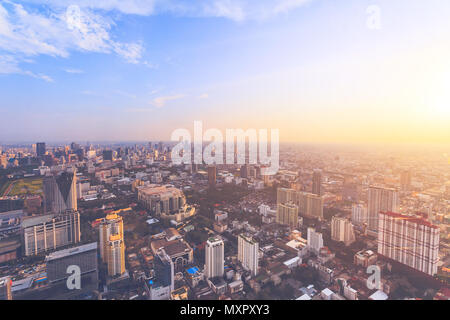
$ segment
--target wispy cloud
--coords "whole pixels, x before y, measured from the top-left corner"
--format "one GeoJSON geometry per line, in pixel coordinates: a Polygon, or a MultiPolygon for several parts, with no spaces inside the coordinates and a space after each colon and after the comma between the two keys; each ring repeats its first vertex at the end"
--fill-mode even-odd
{"type": "Polygon", "coordinates": [[[68,68],[70,69],[64,69],[65,72],[72,74],[83,74],[84,72],[83,70],[77,69],[72,69],[68,68]]]}
{"type": "MultiPolygon", "coordinates": [[[[1,73],[17,73],[30,75],[48,81],[52,78],[48,76],[35,74],[29,71],[25,71],[19,66],[23,63],[28,63],[33,56],[44,55],[67,58],[73,51],[115,54],[123,58],[127,63],[144,65],[150,68],[157,68],[157,66],[143,59],[144,49],[144,44],[140,41],[129,43],[116,41],[113,32],[116,26],[112,12],[117,12],[128,15],[138,15],[147,16],[161,14],[173,14],[178,16],[201,17],[220,17],[236,21],[255,20],[262,20],[291,11],[308,3],[312,0],[192,0],[38,0],[22,0],[20,4],[15,0],[3,0],[0,4],[0,58],[1,73]],[[46,10],[38,10],[36,5],[44,5],[46,10]],[[13,60],[8,56],[14,56],[13,60]]],[[[66,69],[67,73],[80,73],[73,69],[66,69]]]]}
{"type": "Polygon", "coordinates": [[[43,80],[47,82],[54,82],[54,80],[49,76],[41,73],[37,74],[30,71],[23,71],[23,74],[30,76],[34,78],[43,80]]]}
{"type": "Polygon", "coordinates": [[[0,74],[20,74],[43,80],[49,82],[54,82],[54,80],[49,76],[41,73],[37,74],[28,70],[22,70],[19,66],[19,61],[15,58],[13,56],[7,55],[0,55],[0,74]]]}
{"type": "Polygon", "coordinates": [[[231,19],[236,21],[265,19],[301,7],[313,0],[210,0],[79,0],[75,2],[73,0],[24,0],[25,2],[38,3],[45,3],[52,6],[60,8],[66,8],[72,4],[76,3],[77,6],[91,10],[116,11],[126,14],[130,14],[148,16],[163,13],[172,13],[180,16],[203,17],[221,17],[231,19]]]}
{"type": "Polygon", "coordinates": [[[152,100],[151,104],[156,107],[161,108],[165,106],[167,102],[181,99],[185,97],[185,95],[183,94],[176,94],[178,95],[164,96],[158,97],[152,100]]]}

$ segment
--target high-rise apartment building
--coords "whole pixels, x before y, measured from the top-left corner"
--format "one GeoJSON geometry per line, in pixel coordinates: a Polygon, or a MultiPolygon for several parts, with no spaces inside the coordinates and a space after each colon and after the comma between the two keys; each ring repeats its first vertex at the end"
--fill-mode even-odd
{"type": "Polygon", "coordinates": [[[352,207],[352,223],[356,225],[363,226],[361,225],[367,224],[368,218],[367,207],[366,205],[362,203],[357,203],[359,204],[353,204],[352,207]]]}
{"type": "Polygon", "coordinates": [[[316,232],[314,228],[308,228],[307,231],[307,245],[308,249],[312,251],[316,254],[318,254],[320,250],[323,246],[323,238],[321,233],[317,232],[316,232]]]}
{"type": "Polygon", "coordinates": [[[26,218],[22,221],[23,235],[23,244],[24,254],[27,256],[36,255],[48,251],[55,250],[61,247],[74,244],[80,242],[80,216],[78,212],[74,211],[67,211],[66,213],[60,214],[53,214],[41,216],[26,218]]]}
{"type": "Polygon", "coordinates": [[[439,228],[421,217],[401,214],[390,212],[380,212],[379,217],[378,244],[378,254],[406,265],[412,268],[433,276],[437,273],[437,265],[439,261],[439,242],[440,232],[439,228]]]}
{"type": "Polygon", "coordinates": [[[111,214],[106,216],[101,222],[99,226],[100,250],[100,254],[102,261],[108,265],[108,275],[113,276],[125,273],[125,249],[123,227],[123,218],[115,214],[111,214]]]}
{"type": "Polygon", "coordinates": [[[345,245],[349,245],[355,241],[355,236],[352,223],[347,219],[345,218],[338,217],[334,217],[332,218],[331,227],[331,232],[332,240],[345,243],[345,245]]]}
{"type": "Polygon", "coordinates": [[[373,232],[378,232],[378,226],[379,218],[378,216],[381,211],[388,212],[396,212],[398,208],[399,202],[398,192],[397,189],[391,188],[387,188],[374,186],[370,186],[368,193],[368,229],[373,232]]]}
{"type": "Polygon", "coordinates": [[[276,221],[278,224],[287,225],[291,227],[292,228],[297,228],[298,224],[298,217],[299,209],[297,205],[291,202],[287,202],[289,203],[279,204],[277,206],[276,221]]]}
{"type": "Polygon", "coordinates": [[[205,253],[205,277],[208,279],[218,277],[222,277],[224,273],[224,244],[223,240],[217,237],[212,237],[207,240],[206,244],[205,253]]]}
{"type": "Polygon", "coordinates": [[[58,213],[62,213],[68,210],[77,210],[76,170],[73,172],[62,172],[44,177],[43,185],[44,193],[44,204],[46,212],[58,213]]]}
{"type": "Polygon", "coordinates": [[[277,204],[282,204],[290,202],[292,202],[296,204],[298,203],[298,197],[299,191],[293,189],[283,188],[278,188],[277,191],[277,204]]]}
{"type": "Polygon", "coordinates": [[[238,259],[246,270],[249,270],[254,277],[258,274],[259,258],[259,243],[255,241],[252,237],[244,234],[240,234],[238,238],[238,259]]]}
{"type": "Polygon", "coordinates": [[[120,276],[126,272],[125,265],[125,246],[123,237],[118,234],[114,235],[110,235],[110,236],[107,242],[107,246],[106,251],[108,271],[108,275],[112,277],[116,276],[120,276]]]}
{"type": "Polygon", "coordinates": [[[303,216],[311,218],[315,218],[321,220],[323,219],[323,214],[324,200],[323,196],[317,196],[319,195],[304,192],[300,192],[299,197],[299,211],[303,216]]]}
{"type": "Polygon", "coordinates": [[[311,218],[315,218],[320,220],[323,219],[323,212],[324,200],[323,196],[319,196],[315,194],[310,193],[286,188],[278,188],[277,193],[277,203],[280,204],[292,203],[298,206],[298,210],[300,215],[311,218]]]}

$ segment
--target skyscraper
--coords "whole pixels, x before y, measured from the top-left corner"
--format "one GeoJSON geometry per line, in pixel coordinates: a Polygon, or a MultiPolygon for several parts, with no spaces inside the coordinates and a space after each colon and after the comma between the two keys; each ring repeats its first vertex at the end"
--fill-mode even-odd
{"type": "Polygon", "coordinates": [[[39,142],[37,143],[36,144],[36,151],[37,157],[41,157],[45,155],[46,151],[46,146],[45,142],[39,142]]]}
{"type": "Polygon", "coordinates": [[[217,237],[212,237],[207,240],[206,244],[205,253],[205,275],[207,279],[217,277],[222,277],[224,273],[224,244],[223,240],[217,237]]]}
{"type": "Polygon", "coordinates": [[[208,166],[207,173],[208,171],[208,182],[210,187],[214,187],[216,184],[216,167],[214,166],[208,166]]]}
{"type": "Polygon", "coordinates": [[[248,165],[245,164],[241,166],[240,171],[240,177],[243,178],[248,178],[249,173],[249,169],[248,165]]]}
{"type": "Polygon", "coordinates": [[[58,174],[53,174],[45,177],[43,182],[44,196],[44,206],[46,212],[59,213],[63,213],[68,210],[72,210],[77,211],[77,202],[76,179],[76,170],[73,172],[62,172],[58,174]]]}
{"type": "Polygon", "coordinates": [[[312,193],[316,195],[321,196],[322,194],[322,171],[318,169],[316,169],[313,171],[312,184],[312,193]]]}
{"type": "Polygon", "coordinates": [[[403,170],[400,175],[400,182],[401,190],[404,191],[409,191],[411,187],[411,179],[412,181],[411,175],[411,171],[409,170],[403,170]]]}
{"type": "Polygon", "coordinates": [[[396,212],[399,204],[398,191],[393,188],[387,188],[374,186],[370,186],[368,196],[368,229],[373,232],[378,232],[378,222],[379,220],[378,215],[381,211],[390,212],[396,212]]]}
{"type": "Polygon", "coordinates": [[[111,150],[103,150],[102,154],[103,156],[103,160],[106,161],[112,161],[113,159],[113,151],[111,150]]]}
{"type": "Polygon", "coordinates": [[[355,241],[355,236],[352,223],[347,219],[346,218],[336,217],[334,216],[332,219],[331,226],[331,230],[332,240],[345,243],[345,245],[349,245],[355,241]]]}
{"type": "Polygon", "coordinates": [[[252,237],[242,234],[238,238],[238,259],[241,263],[244,268],[250,271],[253,276],[255,276],[258,274],[259,256],[259,243],[255,241],[252,237]]]}
{"type": "Polygon", "coordinates": [[[110,235],[110,236],[107,242],[107,246],[106,250],[108,271],[109,276],[119,276],[125,273],[125,246],[123,237],[118,234],[114,235],[110,235]]]}
{"type": "Polygon", "coordinates": [[[378,244],[378,254],[396,261],[415,269],[430,275],[435,275],[437,272],[437,265],[439,261],[439,242],[440,232],[439,228],[421,217],[407,215],[390,212],[380,212],[379,217],[378,244]]]}
{"type": "Polygon", "coordinates": [[[111,276],[120,275],[125,272],[125,250],[123,228],[123,218],[115,214],[110,214],[103,219],[99,226],[100,250],[100,254],[102,261],[108,265],[108,274],[111,276]]]}

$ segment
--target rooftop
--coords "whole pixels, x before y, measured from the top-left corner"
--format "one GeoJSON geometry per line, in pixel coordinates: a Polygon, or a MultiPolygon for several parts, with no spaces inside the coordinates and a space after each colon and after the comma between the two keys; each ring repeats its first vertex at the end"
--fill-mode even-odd
{"type": "Polygon", "coordinates": [[[94,242],[89,244],[83,245],[73,248],[66,249],[54,252],[47,255],[45,260],[48,262],[54,260],[63,258],[69,256],[86,252],[97,249],[97,242],[94,242]]]}

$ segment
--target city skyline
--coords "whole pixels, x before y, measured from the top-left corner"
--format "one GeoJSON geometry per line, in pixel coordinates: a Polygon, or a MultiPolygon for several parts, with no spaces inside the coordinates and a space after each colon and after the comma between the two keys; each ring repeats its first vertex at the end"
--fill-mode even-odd
{"type": "Polygon", "coordinates": [[[202,120],[208,128],[279,128],[281,142],[376,144],[449,144],[450,67],[447,61],[450,5],[441,1],[349,1],[345,7],[328,0],[264,1],[252,6],[249,1],[215,1],[210,3],[178,1],[132,1],[110,2],[76,1],[51,1],[28,0],[24,1],[3,1],[0,5],[0,94],[1,141],[8,141],[69,141],[135,141],[170,140],[170,133],[179,128],[192,130],[193,120],[202,120]],[[380,29],[370,27],[371,5],[380,10],[380,29]]]}

